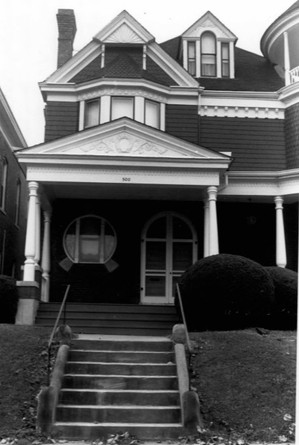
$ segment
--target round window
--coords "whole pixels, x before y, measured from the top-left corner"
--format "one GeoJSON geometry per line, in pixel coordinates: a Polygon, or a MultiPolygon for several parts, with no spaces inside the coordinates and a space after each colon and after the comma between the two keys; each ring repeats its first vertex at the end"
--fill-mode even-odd
{"type": "Polygon", "coordinates": [[[115,231],[108,221],[103,218],[91,215],[87,215],[79,218],[73,221],[67,228],[64,235],[64,248],[67,255],[74,263],[97,263],[104,264],[111,258],[115,251],[117,242],[115,231]]]}

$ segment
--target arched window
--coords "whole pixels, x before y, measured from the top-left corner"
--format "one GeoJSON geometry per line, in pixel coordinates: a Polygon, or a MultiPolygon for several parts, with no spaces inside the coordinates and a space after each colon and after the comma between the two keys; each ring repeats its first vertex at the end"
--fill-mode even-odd
{"type": "Polygon", "coordinates": [[[216,77],[216,39],[214,33],[208,32],[203,33],[201,39],[201,75],[208,77],[216,77]]]}
{"type": "Polygon", "coordinates": [[[66,229],[64,236],[64,248],[67,255],[73,263],[95,263],[104,264],[111,258],[115,251],[117,242],[115,231],[108,221],[100,217],[92,215],[88,215],[76,219],[66,229]]]}

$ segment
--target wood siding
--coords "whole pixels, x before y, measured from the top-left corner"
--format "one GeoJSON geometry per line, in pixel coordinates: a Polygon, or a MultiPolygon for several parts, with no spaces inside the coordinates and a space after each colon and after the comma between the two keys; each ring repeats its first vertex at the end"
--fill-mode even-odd
{"type": "Polygon", "coordinates": [[[79,104],[76,102],[50,102],[46,105],[45,114],[46,123],[45,130],[45,142],[46,142],[62,137],[78,132],[79,112],[79,104]]]}
{"type": "Polygon", "coordinates": [[[200,139],[199,144],[203,146],[214,150],[231,152],[234,160],[229,170],[248,171],[269,171],[282,170],[286,168],[284,130],[284,120],[271,119],[222,118],[211,117],[200,117],[200,139]]]}
{"type": "Polygon", "coordinates": [[[285,124],[286,146],[286,150],[287,168],[293,169],[294,168],[299,168],[299,103],[285,110],[285,124]]]}
{"type": "Polygon", "coordinates": [[[199,129],[198,124],[199,120],[197,106],[175,105],[166,105],[166,132],[172,135],[180,138],[192,143],[199,144],[199,129]]]}

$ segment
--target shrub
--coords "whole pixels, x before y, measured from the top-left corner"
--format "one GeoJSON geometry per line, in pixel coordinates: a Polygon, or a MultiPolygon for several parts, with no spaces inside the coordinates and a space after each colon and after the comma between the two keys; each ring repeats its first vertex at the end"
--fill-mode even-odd
{"type": "MultiPolygon", "coordinates": [[[[251,260],[241,256],[226,254],[218,254],[201,259],[188,269],[181,277],[179,282],[188,329],[195,331],[210,329],[236,329],[254,326],[261,326],[265,324],[265,319],[269,311],[270,305],[274,298],[274,287],[272,279],[263,266],[251,260]]],[[[176,306],[179,303],[176,297],[176,306]]]]}
{"type": "Polygon", "coordinates": [[[292,270],[279,267],[266,267],[266,269],[272,278],[275,288],[274,295],[274,299],[269,322],[269,327],[276,329],[296,329],[297,323],[297,298],[298,274],[292,270]]]}
{"type": "Polygon", "coordinates": [[[18,299],[18,295],[16,286],[15,282],[12,278],[2,275],[0,278],[0,323],[15,323],[15,317],[17,309],[18,299]]]}

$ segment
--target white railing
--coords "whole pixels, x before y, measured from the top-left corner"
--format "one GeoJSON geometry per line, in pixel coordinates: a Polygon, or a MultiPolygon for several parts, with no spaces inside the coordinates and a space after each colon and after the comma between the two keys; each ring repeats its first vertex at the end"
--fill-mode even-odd
{"type": "Polygon", "coordinates": [[[291,85],[293,83],[299,82],[299,66],[296,67],[289,71],[290,81],[291,85]]]}

